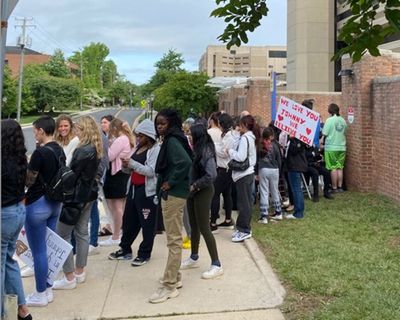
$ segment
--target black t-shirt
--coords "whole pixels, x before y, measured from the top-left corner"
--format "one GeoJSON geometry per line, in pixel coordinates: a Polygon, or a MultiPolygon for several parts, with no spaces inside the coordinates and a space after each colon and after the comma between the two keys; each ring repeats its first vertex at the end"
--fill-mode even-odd
{"type": "Polygon", "coordinates": [[[57,172],[59,168],[59,163],[58,159],[62,156],[66,157],[65,156],[62,147],[55,142],[48,142],[44,147],[39,147],[34,151],[32,155],[28,166],[28,170],[39,172],[35,182],[28,190],[26,196],[26,205],[30,204],[37,200],[44,195],[45,191],[44,183],[50,183],[51,180],[57,172]],[[57,159],[52,151],[47,148],[51,147],[56,154],[57,159]]]}
{"type": "Polygon", "coordinates": [[[7,207],[18,203],[23,200],[25,194],[24,189],[25,185],[25,181],[18,182],[17,175],[16,176],[17,165],[14,161],[7,159],[9,160],[3,160],[1,164],[1,207],[7,207]]]}

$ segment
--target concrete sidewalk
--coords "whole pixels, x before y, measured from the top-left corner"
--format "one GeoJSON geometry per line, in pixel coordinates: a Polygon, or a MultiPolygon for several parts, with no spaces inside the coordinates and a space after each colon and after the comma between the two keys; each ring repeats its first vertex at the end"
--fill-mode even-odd
{"type": "MultiPolygon", "coordinates": [[[[211,320],[233,319],[242,319],[284,320],[283,316],[277,308],[283,301],[285,292],[254,240],[250,239],[240,244],[230,242],[232,230],[221,230],[215,235],[220,257],[225,273],[221,278],[212,280],[201,280],[201,273],[209,267],[210,260],[204,241],[200,247],[200,268],[182,271],[183,286],[178,297],[159,304],[150,304],[147,300],[159,285],[158,280],[163,273],[167,257],[166,238],[165,233],[156,237],[152,257],[148,264],[138,267],[132,267],[129,261],[112,261],[107,258],[108,254],[119,247],[101,247],[99,255],[89,256],[86,282],[77,286],[75,290],[54,290],[54,302],[43,308],[30,308],[34,319],[47,320],[71,320],[148,318],[179,320],[184,319],[194,320],[207,318],[211,320]]],[[[25,293],[34,291],[34,277],[24,279],[25,293]]],[[[140,239],[133,244],[134,254],[136,253],[140,239]]],[[[183,259],[190,255],[190,250],[183,250],[183,259]]]]}

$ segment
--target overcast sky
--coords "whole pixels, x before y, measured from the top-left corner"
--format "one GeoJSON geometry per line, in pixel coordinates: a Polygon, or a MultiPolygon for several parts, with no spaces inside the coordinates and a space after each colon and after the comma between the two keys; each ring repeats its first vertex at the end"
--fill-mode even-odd
{"type": "MultiPolygon", "coordinates": [[[[9,19],[7,39],[7,45],[16,45],[16,39],[22,29],[13,27],[17,24],[16,18],[28,17],[34,19],[28,23],[35,24],[37,28],[29,28],[28,34],[32,39],[31,49],[48,54],[53,54],[55,48],[61,48],[67,57],[76,51],[92,42],[101,42],[107,45],[111,51],[109,57],[118,65],[118,71],[133,83],[140,84],[146,82],[154,72],[154,64],[171,48],[183,54],[185,61],[185,68],[189,70],[197,70],[199,60],[207,45],[214,44],[220,44],[217,40],[218,35],[223,32],[224,22],[219,19],[209,17],[210,13],[216,6],[214,0],[112,0],[20,0],[9,19]]],[[[249,35],[249,45],[286,45],[286,0],[268,0],[270,11],[267,17],[263,19],[262,24],[257,31],[249,35]]]]}

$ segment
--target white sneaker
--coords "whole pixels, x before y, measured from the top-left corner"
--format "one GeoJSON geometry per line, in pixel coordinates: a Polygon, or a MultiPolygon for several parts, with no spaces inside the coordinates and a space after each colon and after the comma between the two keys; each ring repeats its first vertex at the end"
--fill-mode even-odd
{"type": "Polygon", "coordinates": [[[118,246],[120,242],[120,239],[113,240],[112,237],[109,237],[108,239],[101,241],[98,242],[99,246],[118,246]]]}
{"type": "Polygon", "coordinates": [[[270,215],[270,219],[277,221],[281,221],[283,219],[283,215],[281,214],[275,214],[271,216],[270,215]]]}
{"type": "Polygon", "coordinates": [[[65,276],[59,280],[54,281],[53,288],[55,290],[68,290],[75,289],[76,287],[77,281],[75,277],[74,280],[68,281],[66,278],[65,276]]]}
{"type": "Polygon", "coordinates": [[[27,296],[26,299],[26,305],[30,307],[43,307],[48,305],[48,299],[45,291],[40,293],[35,291],[27,296]]]}
{"type": "Polygon", "coordinates": [[[239,231],[236,235],[236,236],[232,238],[232,242],[243,242],[243,241],[252,237],[252,234],[250,233],[241,232],[239,231]]]}
{"type": "Polygon", "coordinates": [[[34,270],[28,266],[24,266],[26,267],[21,268],[20,273],[21,273],[21,277],[23,278],[28,277],[30,277],[34,275],[34,270]]]}
{"type": "Polygon", "coordinates": [[[235,230],[232,235],[232,239],[236,237],[239,232],[239,230],[235,230]]]}
{"type": "Polygon", "coordinates": [[[263,224],[268,224],[268,220],[266,216],[263,216],[259,218],[258,223],[263,224]]]}
{"type": "Polygon", "coordinates": [[[45,292],[46,292],[46,296],[49,304],[50,303],[53,302],[54,298],[53,292],[52,288],[47,288],[45,292]]]}
{"type": "Polygon", "coordinates": [[[76,281],[77,284],[84,283],[86,279],[86,273],[84,270],[84,272],[78,275],[79,274],[74,273],[76,281]]]}
{"type": "Polygon", "coordinates": [[[168,299],[177,297],[179,295],[179,291],[175,288],[173,289],[169,289],[163,286],[163,287],[158,288],[155,293],[150,296],[149,301],[151,303],[160,303],[164,302],[168,299]]]}
{"type": "Polygon", "coordinates": [[[182,270],[194,268],[200,267],[198,265],[198,260],[194,260],[190,257],[181,262],[181,264],[180,269],[182,270]]]}
{"type": "Polygon", "coordinates": [[[222,267],[214,265],[211,265],[210,269],[202,273],[202,278],[205,279],[212,279],[217,278],[223,275],[224,272],[222,267]]]}
{"type": "Polygon", "coordinates": [[[100,253],[99,248],[99,246],[95,246],[97,247],[90,245],[89,244],[88,256],[96,255],[100,253]]]}
{"type": "Polygon", "coordinates": [[[293,220],[298,219],[292,214],[288,214],[284,217],[289,220],[293,220]]]}

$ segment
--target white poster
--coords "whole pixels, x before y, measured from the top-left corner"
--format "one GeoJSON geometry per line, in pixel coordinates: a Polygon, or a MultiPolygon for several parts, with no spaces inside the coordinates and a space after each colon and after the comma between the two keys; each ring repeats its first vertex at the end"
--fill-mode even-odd
{"type": "MultiPolygon", "coordinates": [[[[47,255],[48,259],[48,268],[49,268],[47,277],[50,283],[53,283],[61,269],[65,261],[72,249],[72,245],[68,243],[53,231],[47,227],[46,234],[47,255]]],[[[20,233],[17,242],[16,253],[21,260],[32,269],[34,268],[34,265],[32,253],[29,247],[25,229],[23,228],[20,233]]]]}
{"type": "Polygon", "coordinates": [[[278,128],[301,141],[311,146],[312,146],[320,115],[316,112],[294,101],[282,96],[280,97],[280,101],[275,120],[274,125],[278,128]]]}

